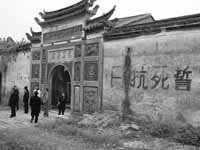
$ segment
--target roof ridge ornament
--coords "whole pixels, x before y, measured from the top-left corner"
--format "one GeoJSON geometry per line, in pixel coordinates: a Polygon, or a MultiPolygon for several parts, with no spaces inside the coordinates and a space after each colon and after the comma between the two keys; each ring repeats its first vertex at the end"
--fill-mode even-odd
{"type": "Polygon", "coordinates": [[[31,26],[30,30],[32,35],[33,35],[34,32],[31,26]]]}
{"type": "Polygon", "coordinates": [[[92,7],[93,7],[94,4],[96,0],[90,0],[89,2],[89,6],[92,7]]]}
{"type": "Polygon", "coordinates": [[[39,14],[41,17],[42,18],[43,18],[45,13],[39,12],[39,14]]]}
{"type": "Polygon", "coordinates": [[[88,11],[89,13],[90,18],[91,17],[96,15],[98,10],[100,6],[98,5],[96,5],[93,9],[88,11]]]}
{"type": "Polygon", "coordinates": [[[46,14],[45,8],[44,10],[43,8],[43,13],[46,14]]]}
{"type": "Polygon", "coordinates": [[[116,6],[115,6],[108,12],[103,14],[103,15],[90,20],[87,20],[87,24],[85,28],[85,29],[89,34],[89,32],[93,32],[94,30],[99,29],[97,30],[101,29],[103,30],[104,28],[108,29],[109,27],[109,29],[113,27],[113,25],[111,21],[109,21],[110,16],[111,17],[115,10],[116,6]]]}
{"type": "Polygon", "coordinates": [[[114,5],[112,9],[108,12],[107,13],[103,13],[103,15],[87,21],[89,22],[87,23],[100,22],[104,22],[104,21],[109,19],[112,15],[114,12],[116,8],[116,5],[114,5]]]}
{"type": "Polygon", "coordinates": [[[40,25],[41,23],[41,21],[36,17],[33,19],[37,22],[36,23],[40,25]]]}
{"type": "Polygon", "coordinates": [[[28,33],[26,33],[26,35],[27,39],[31,41],[32,40],[32,36],[28,33]]]}
{"type": "Polygon", "coordinates": [[[45,9],[43,9],[43,12],[39,12],[39,15],[42,17],[40,18],[44,18],[47,12],[46,13],[45,9]]]}
{"type": "Polygon", "coordinates": [[[30,29],[31,34],[34,35],[40,35],[41,33],[42,32],[38,32],[34,31],[32,27],[30,29]]]}

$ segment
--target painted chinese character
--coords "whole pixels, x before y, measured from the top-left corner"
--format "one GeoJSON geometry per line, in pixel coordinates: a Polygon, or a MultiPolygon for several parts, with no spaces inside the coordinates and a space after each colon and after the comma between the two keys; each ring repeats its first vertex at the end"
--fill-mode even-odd
{"type": "Polygon", "coordinates": [[[150,79],[153,81],[154,81],[154,83],[152,87],[150,88],[152,89],[156,88],[159,84],[161,79],[161,76],[156,74],[150,79]]]}
{"type": "Polygon", "coordinates": [[[191,83],[192,79],[189,79],[189,75],[193,72],[192,71],[188,71],[189,66],[188,66],[183,70],[178,68],[176,71],[176,74],[174,75],[175,79],[175,90],[181,90],[190,91],[191,87],[191,83]]]}
{"type": "Polygon", "coordinates": [[[169,84],[167,85],[165,85],[165,83],[168,79],[168,76],[160,75],[155,74],[151,79],[153,82],[154,80],[153,86],[150,88],[152,89],[156,88],[159,84],[161,80],[162,85],[161,83],[162,90],[163,89],[169,89],[169,84]]]}
{"type": "Polygon", "coordinates": [[[148,86],[146,84],[146,79],[147,71],[145,71],[143,65],[141,71],[133,71],[133,77],[132,77],[130,85],[134,87],[135,87],[135,86],[138,88],[142,87],[144,89],[148,89],[148,86]],[[139,84],[136,86],[136,79],[139,79],[139,84]]]}
{"type": "MultiPolygon", "coordinates": [[[[122,73],[121,75],[122,71],[122,70],[121,66],[112,66],[111,75],[111,87],[115,87],[114,86],[113,82],[114,84],[114,80],[121,80],[122,78],[122,73]]],[[[119,86],[121,86],[120,84],[119,86]]]]}
{"type": "Polygon", "coordinates": [[[148,89],[148,86],[146,85],[145,84],[146,79],[147,71],[145,71],[143,66],[142,65],[142,69],[139,73],[139,85],[136,87],[139,88],[142,86],[143,89],[148,89]]]}
{"type": "Polygon", "coordinates": [[[169,75],[164,76],[163,74],[162,81],[162,89],[169,89],[169,84],[165,86],[165,81],[167,81],[169,77],[167,76],[169,75]]]}

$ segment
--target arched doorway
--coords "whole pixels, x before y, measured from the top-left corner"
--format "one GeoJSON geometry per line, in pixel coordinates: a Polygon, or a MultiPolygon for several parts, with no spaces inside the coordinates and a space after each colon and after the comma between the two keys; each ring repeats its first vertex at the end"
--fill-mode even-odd
{"type": "Polygon", "coordinates": [[[58,100],[59,97],[62,92],[64,92],[66,96],[67,102],[67,108],[70,108],[71,102],[71,80],[70,75],[68,71],[69,70],[65,70],[65,67],[61,65],[59,65],[55,67],[54,68],[51,72],[51,76],[50,81],[51,87],[50,91],[51,95],[51,103],[53,108],[55,108],[57,106],[58,100]]]}

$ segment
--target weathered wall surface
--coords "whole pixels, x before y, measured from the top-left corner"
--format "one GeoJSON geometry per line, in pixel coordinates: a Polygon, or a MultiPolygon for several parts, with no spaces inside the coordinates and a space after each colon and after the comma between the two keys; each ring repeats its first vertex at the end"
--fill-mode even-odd
{"type": "Polygon", "coordinates": [[[172,119],[187,120],[191,122],[195,125],[199,125],[200,119],[192,117],[198,116],[200,109],[200,35],[200,31],[196,30],[192,30],[188,31],[164,32],[154,35],[142,36],[134,38],[104,42],[104,62],[103,93],[103,101],[104,109],[120,109],[122,101],[124,97],[123,82],[123,71],[124,59],[126,52],[126,47],[131,47],[131,57],[132,61],[131,66],[131,75],[130,92],[131,108],[140,115],[147,115],[154,120],[168,120],[172,119]]]}
{"type": "Polygon", "coordinates": [[[16,58],[9,62],[7,65],[6,73],[2,73],[2,103],[3,105],[7,105],[10,94],[11,88],[15,85],[19,88],[20,98],[20,105],[22,104],[24,89],[23,91],[24,86],[28,86],[29,88],[30,80],[30,52],[19,52],[16,57],[16,58]]]}

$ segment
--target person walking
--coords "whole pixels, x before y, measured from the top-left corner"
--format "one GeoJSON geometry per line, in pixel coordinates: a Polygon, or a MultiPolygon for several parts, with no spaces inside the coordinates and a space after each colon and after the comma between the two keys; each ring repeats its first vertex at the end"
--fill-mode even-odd
{"type": "Polygon", "coordinates": [[[45,92],[43,93],[43,97],[44,111],[44,117],[48,117],[49,106],[48,93],[48,88],[46,88],[45,92]]]}
{"type": "Polygon", "coordinates": [[[40,113],[42,102],[40,97],[38,97],[38,93],[39,92],[35,91],[33,96],[32,96],[30,100],[31,112],[31,124],[35,118],[35,123],[39,122],[38,121],[38,118],[40,113]]]}
{"type": "Polygon", "coordinates": [[[29,91],[27,86],[25,86],[24,89],[24,94],[23,98],[24,106],[24,113],[28,113],[28,107],[29,95],[29,91]]]}
{"type": "Polygon", "coordinates": [[[11,113],[10,118],[15,117],[16,117],[16,110],[17,104],[19,97],[17,92],[14,88],[14,86],[11,91],[11,94],[9,100],[9,105],[11,109],[11,113]]]}
{"type": "Polygon", "coordinates": [[[66,106],[66,98],[64,93],[63,91],[60,97],[59,96],[58,105],[58,115],[61,115],[62,114],[63,116],[66,108],[65,104],[66,106]]]}

